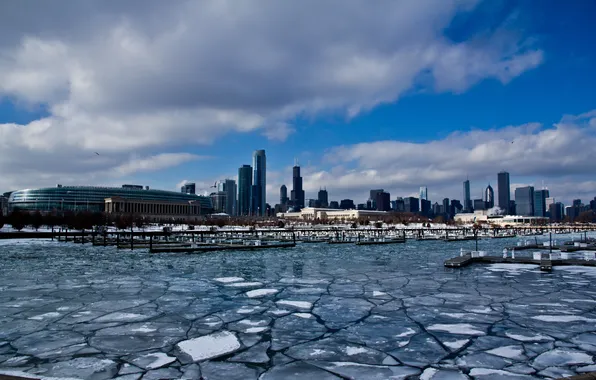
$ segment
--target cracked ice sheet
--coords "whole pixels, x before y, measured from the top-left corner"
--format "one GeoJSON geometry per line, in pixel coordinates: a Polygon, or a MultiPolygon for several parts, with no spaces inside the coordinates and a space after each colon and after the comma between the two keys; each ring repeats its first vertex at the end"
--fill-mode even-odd
{"type": "Polygon", "coordinates": [[[447,332],[452,334],[469,335],[475,336],[486,335],[486,333],[482,330],[480,330],[481,327],[476,326],[469,324],[434,324],[427,327],[427,330],[434,331],[438,331],[447,332]]]}

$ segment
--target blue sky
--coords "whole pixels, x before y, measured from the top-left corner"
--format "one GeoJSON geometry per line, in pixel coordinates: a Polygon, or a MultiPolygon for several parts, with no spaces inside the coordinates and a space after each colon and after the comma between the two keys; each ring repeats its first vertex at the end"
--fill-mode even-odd
{"type": "Polygon", "coordinates": [[[268,160],[268,201],[275,204],[280,184],[290,185],[294,158],[303,166],[307,199],[321,186],[326,186],[333,201],[348,197],[363,202],[370,188],[384,187],[393,197],[417,194],[419,186],[426,185],[433,201],[448,197],[461,199],[461,182],[469,175],[473,196],[490,182],[495,186],[497,171],[509,170],[513,186],[546,183],[554,197],[566,202],[580,196],[585,202],[596,196],[593,144],[596,140],[596,71],[596,24],[596,3],[585,1],[482,1],[354,2],[261,4],[257,12],[250,2],[236,8],[231,2],[178,1],[166,9],[162,3],[149,1],[140,13],[141,2],[132,1],[124,5],[88,1],[75,3],[64,0],[49,8],[4,3],[0,18],[0,169],[0,190],[52,185],[56,183],[117,185],[131,182],[175,190],[182,181],[195,181],[205,191],[213,181],[236,176],[238,166],[251,163],[252,150],[266,149],[268,160]],[[51,14],[59,14],[57,22],[48,21],[51,14]],[[236,9],[231,19],[228,7],[236,9]]]}

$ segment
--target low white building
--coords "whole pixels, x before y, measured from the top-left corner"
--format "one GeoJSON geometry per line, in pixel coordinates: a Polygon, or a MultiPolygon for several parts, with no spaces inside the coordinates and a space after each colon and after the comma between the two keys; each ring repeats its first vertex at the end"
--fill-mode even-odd
{"type": "Polygon", "coordinates": [[[518,215],[509,216],[487,215],[486,211],[483,210],[472,213],[462,213],[454,215],[454,220],[463,223],[485,223],[502,226],[509,225],[513,226],[516,225],[540,225],[548,223],[549,219],[545,217],[523,216],[516,216],[518,215]]]}
{"type": "Polygon", "coordinates": [[[348,220],[353,219],[357,219],[363,217],[375,217],[388,215],[388,213],[384,211],[360,210],[342,210],[323,208],[317,208],[307,207],[298,212],[277,213],[277,218],[300,220],[313,220],[317,219],[324,220],[334,219],[332,220],[344,219],[348,220]]]}

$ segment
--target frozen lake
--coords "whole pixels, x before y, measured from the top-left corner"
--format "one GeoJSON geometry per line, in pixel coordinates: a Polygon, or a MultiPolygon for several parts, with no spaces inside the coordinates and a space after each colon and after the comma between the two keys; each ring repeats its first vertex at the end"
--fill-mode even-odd
{"type": "MultiPolygon", "coordinates": [[[[577,267],[555,268],[552,274],[541,273],[536,265],[473,266],[463,269],[444,269],[443,261],[458,254],[460,248],[473,249],[474,242],[449,243],[428,241],[409,241],[404,245],[374,246],[303,244],[293,249],[252,252],[227,252],[192,255],[174,254],[150,255],[144,250],[133,251],[42,241],[0,241],[0,373],[34,376],[38,378],[131,379],[193,378],[218,379],[445,379],[554,378],[596,370],[596,269],[577,267]]],[[[505,245],[514,245],[519,239],[480,240],[479,248],[498,255],[505,245]]]]}

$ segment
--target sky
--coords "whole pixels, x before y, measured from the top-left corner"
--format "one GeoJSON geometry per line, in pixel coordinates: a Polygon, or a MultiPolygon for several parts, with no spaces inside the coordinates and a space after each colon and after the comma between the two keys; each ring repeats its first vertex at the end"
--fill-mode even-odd
{"type": "Polygon", "coordinates": [[[0,192],[60,184],[119,186],[126,182],[175,191],[185,182],[197,182],[198,192],[207,192],[215,181],[236,177],[239,166],[251,163],[254,149],[267,150],[267,202],[279,203],[279,187],[285,183],[291,191],[291,168],[296,160],[302,168],[306,198],[315,198],[320,187],[327,188],[330,200],[353,199],[358,204],[366,201],[370,189],[383,188],[395,197],[417,196],[420,186],[427,186],[430,200],[462,199],[462,182],[469,177],[473,198],[478,198],[489,183],[496,189],[497,172],[509,171],[512,188],[527,185],[549,188],[551,196],[565,203],[580,197],[585,203],[596,196],[596,24],[596,3],[592,1],[436,0],[341,0],[315,1],[149,0],[57,0],[50,2],[24,0],[0,2],[0,192]]]}

